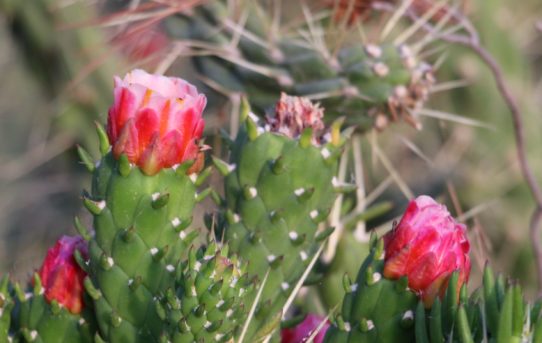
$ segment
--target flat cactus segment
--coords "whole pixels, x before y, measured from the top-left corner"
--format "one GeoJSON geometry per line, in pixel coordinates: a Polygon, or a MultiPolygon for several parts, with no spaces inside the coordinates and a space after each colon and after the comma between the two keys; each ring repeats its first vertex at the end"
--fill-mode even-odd
{"type": "MultiPolygon", "coordinates": [[[[321,146],[310,144],[301,144],[300,139],[293,139],[284,135],[267,131],[261,127],[256,127],[257,134],[250,138],[248,121],[253,121],[250,115],[232,147],[230,164],[235,166],[225,177],[225,195],[226,199],[224,236],[230,247],[231,251],[239,255],[240,259],[248,262],[248,273],[251,277],[256,276],[261,280],[268,270],[269,275],[246,337],[250,339],[260,325],[264,325],[280,311],[317,249],[317,231],[320,222],[326,218],[336,196],[332,181],[337,169],[337,153],[341,149],[329,143],[321,146]]],[[[253,297],[247,305],[252,304],[253,297]]]]}
{"type": "Polygon", "coordinates": [[[187,228],[191,221],[192,212],[196,199],[196,188],[193,179],[183,173],[184,167],[164,169],[152,176],[144,175],[142,171],[121,157],[117,161],[109,152],[102,159],[94,174],[90,200],[103,204],[101,211],[94,213],[95,236],[90,242],[89,289],[96,289],[94,300],[101,336],[105,341],[116,342],[157,342],[164,329],[164,323],[155,310],[159,296],[172,284],[175,277],[175,266],[195,237],[187,228]]]}
{"type": "MultiPolygon", "coordinates": [[[[227,5],[227,1],[214,1],[197,7],[188,14],[181,14],[168,18],[164,22],[167,33],[174,39],[187,39],[187,45],[199,41],[192,49],[197,50],[206,45],[227,46],[224,50],[213,49],[204,54],[195,54],[194,61],[200,73],[232,92],[245,92],[254,108],[264,111],[275,103],[281,91],[300,96],[310,96],[318,98],[327,111],[327,119],[345,115],[349,124],[355,124],[362,128],[376,127],[382,130],[389,122],[401,119],[419,128],[418,120],[411,114],[427,101],[431,88],[435,82],[432,67],[419,59],[415,52],[407,46],[384,42],[373,44],[352,44],[339,40],[339,46],[334,46],[334,38],[321,39],[323,47],[314,43],[297,32],[276,32],[272,19],[257,2],[244,3],[242,9],[247,18],[242,27],[236,27],[237,12],[227,5]]],[[[314,26],[334,24],[322,19],[316,19],[308,25],[314,26]]]]}
{"type": "Polygon", "coordinates": [[[96,331],[96,325],[91,308],[86,308],[79,314],[72,314],[64,307],[54,300],[50,303],[45,299],[43,290],[39,276],[35,275],[33,292],[23,293],[17,284],[18,291],[17,304],[17,309],[14,313],[12,329],[15,341],[25,342],[48,343],[64,343],[75,342],[90,343],[94,341],[93,337],[96,331]]]}
{"type": "Polygon", "coordinates": [[[415,342],[415,329],[414,320],[418,297],[406,287],[405,279],[391,280],[383,278],[383,253],[378,246],[382,244],[374,244],[371,252],[359,270],[356,282],[350,285],[350,291],[344,296],[342,311],[335,319],[333,324],[327,332],[325,342],[346,342],[350,343],[379,342],[385,343],[392,342],[415,342]]]}
{"type": "Polygon", "coordinates": [[[227,342],[238,333],[240,327],[246,319],[248,308],[245,301],[250,298],[253,290],[253,282],[249,280],[246,271],[246,264],[241,263],[236,257],[229,256],[226,247],[220,250],[215,242],[211,242],[205,250],[201,249],[196,252],[193,248],[189,254],[188,260],[178,265],[176,273],[175,288],[168,289],[161,297],[158,310],[168,323],[167,339],[173,343],[188,342],[227,342]]]}

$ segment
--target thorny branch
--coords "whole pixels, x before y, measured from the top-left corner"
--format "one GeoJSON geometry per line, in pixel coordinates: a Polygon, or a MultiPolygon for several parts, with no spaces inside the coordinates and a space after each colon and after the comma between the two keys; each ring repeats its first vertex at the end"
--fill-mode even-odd
{"type": "MultiPolygon", "coordinates": [[[[501,67],[489,51],[480,44],[476,30],[467,17],[457,10],[454,15],[464,26],[469,35],[459,35],[455,34],[445,35],[441,35],[433,29],[432,25],[424,25],[425,30],[446,42],[462,45],[468,48],[478,56],[487,66],[490,70],[496,83],[497,88],[510,111],[513,123],[515,136],[516,150],[521,171],[526,181],[535,202],[535,209],[530,221],[530,237],[534,251],[537,271],[539,294],[542,294],[542,248],[541,237],[542,203],[542,191],[535,177],[527,158],[525,138],[524,125],[520,109],[517,101],[505,80],[501,67]]],[[[413,20],[417,20],[417,15],[414,13],[407,13],[413,20]]],[[[378,9],[386,10],[381,2],[378,9]]]]}

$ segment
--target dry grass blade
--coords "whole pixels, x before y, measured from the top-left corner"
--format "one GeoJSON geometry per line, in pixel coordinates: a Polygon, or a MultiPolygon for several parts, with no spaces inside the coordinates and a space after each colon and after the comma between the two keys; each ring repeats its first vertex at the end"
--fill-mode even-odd
{"type": "Polygon", "coordinates": [[[477,120],[461,116],[457,114],[442,111],[427,109],[422,109],[418,110],[415,114],[425,116],[457,123],[465,125],[474,127],[478,127],[493,130],[495,130],[495,127],[487,123],[482,122],[477,120]]]}
{"type": "Polygon", "coordinates": [[[426,162],[429,167],[433,167],[434,165],[433,161],[426,155],[423,152],[416,144],[409,139],[401,135],[398,135],[399,140],[409,149],[415,154],[419,157],[425,162],[426,162]]]}
{"type": "Polygon", "coordinates": [[[403,44],[407,40],[413,35],[435,15],[449,0],[443,0],[433,5],[423,16],[422,16],[416,20],[412,26],[411,26],[405,31],[400,35],[394,39],[394,44],[399,45],[403,44]]]}
{"type": "MultiPolygon", "coordinates": [[[[329,223],[331,227],[335,227],[334,232],[330,236],[328,240],[328,244],[326,250],[323,255],[323,261],[327,262],[331,262],[334,258],[337,246],[343,231],[343,227],[340,220],[343,198],[344,198],[343,194],[339,194],[336,199],[332,208],[332,210],[329,216],[329,223]]],[[[341,159],[339,164],[339,168],[337,177],[339,182],[344,182],[349,158],[349,153],[348,148],[342,153],[341,159]]]]}
{"type": "Polygon", "coordinates": [[[466,87],[470,85],[470,83],[466,80],[453,80],[455,81],[442,82],[444,83],[437,84],[433,86],[429,92],[433,94],[454,89],[466,87]]]}
{"type": "Polygon", "coordinates": [[[321,331],[331,316],[331,314],[335,312],[338,306],[337,304],[318,325],[307,339],[306,342],[306,343],[310,343],[315,341],[314,340],[316,337],[321,331]]]}
{"type": "Polygon", "coordinates": [[[499,202],[499,199],[493,199],[493,200],[485,202],[474,207],[458,216],[456,219],[461,222],[464,222],[472,218],[473,218],[479,214],[495,205],[499,202]]]}
{"type": "Polygon", "coordinates": [[[385,168],[393,179],[405,197],[409,200],[413,198],[414,194],[407,184],[402,178],[396,169],[388,158],[381,150],[378,145],[376,141],[376,137],[373,133],[372,138],[372,147],[375,154],[385,168]]]}
{"type": "MultiPolygon", "coordinates": [[[[311,260],[301,277],[298,281],[295,286],[282,309],[282,319],[284,320],[285,316],[302,286],[319,257],[323,250],[327,240],[323,241],[315,255],[311,260]]],[[[269,342],[273,334],[269,334],[263,341],[263,343],[269,342]]],[[[242,343],[241,341],[238,343],[242,343]]]]}
{"type": "Polygon", "coordinates": [[[381,34],[380,39],[380,40],[384,40],[387,36],[395,27],[400,20],[405,14],[408,9],[409,9],[411,4],[412,4],[413,0],[404,0],[401,5],[393,14],[384,27],[381,34]]]}
{"type": "Polygon", "coordinates": [[[261,297],[262,293],[267,281],[270,271],[270,269],[268,269],[263,279],[259,289],[252,305],[249,312],[246,320],[238,340],[238,343],[243,343],[246,334],[253,317],[254,317],[254,313],[261,297]]]}

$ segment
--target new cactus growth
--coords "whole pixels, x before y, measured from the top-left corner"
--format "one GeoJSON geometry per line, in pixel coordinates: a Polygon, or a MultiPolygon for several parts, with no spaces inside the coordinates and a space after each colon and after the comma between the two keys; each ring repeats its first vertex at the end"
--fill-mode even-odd
{"type": "Polygon", "coordinates": [[[253,282],[248,277],[245,264],[235,258],[228,255],[226,246],[221,251],[215,242],[211,242],[206,249],[190,250],[188,259],[179,265],[175,282],[175,288],[168,289],[163,297],[160,305],[166,319],[170,326],[168,340],[174,343],[189,342],[230,342],[233,337],[238,337],[240,329],[247,317],[248,309],[245,299],[249,299],[253,288],[253,282]]]}
{"type": "Polygon", "coordinates": [[[203,130],[201,115],[206,97],[198,94],[194,87],[183,80],[151,75],[141,71],[135,71],[123,80],[116,79],[115,103],[110,110],[107,131],[109,140],[100,128],[103,157],[93,172],[92,192],[84,197],[84,204],[94,216],[95,237],[90,241],[90,256],[89,277],[85,281],[87,292],[93,297],[101,338],[106,341],[117,342],[153,342],[165,331],[164,323],[155,309],[160,295],[173,283],[179,261],[198,233],[187,230],[197,196],[195,183],[197,172],[201,167],[200,153],[197,144],[203,130]]]}
{"type": "Polygon", "coordinates": [[[247,338],[252,337],[260,325],[267,324],[281,314],[282,307],[309,263],[328,230],[318,231],[319,224],[326,218],[336,196],[333,181],[341,148],[342,140],[337,127],[328,133],[321,120],[323,112],[320,107],[303,98],[291,97],[283,94],[276,107],[275,114],[263,123],[247,109],[243,127],[233,145],[229,164],[220,163],[220,169],[226,174],[225,183],[226,206],[224,213],[226,220],[224,236],[232,251],[238,254],[241,259],[249,262],[248,271],[250,276],[258,276],[261,281],[269,270],[267,280],[247,338]]]}
{"type": "Polygon", "coordinates": [[[333,24],[325,20],[306,17],[307,22],[291,32],[282,33],[274,28],[275,21],[258,2],[245,2],[242,10],[236,12],[235,6],[228,6],[226,1],[212,1],[189,12],[180,14],[165,20],[166,31],[175,39],[186,39],[186,48],[195,52],[195,64],[201,74],[228,90],[246,93],[252,105],[258,110],[264,110],[273,105],[281,91],[291,94],[319,99],[326,109],[327,119],[345,115],[346,121],[364,128],[376,127],[382,129],[391,121],[402,119],[419,128],[419,123],[412,114],[426,102],[434,80],[432,67],[419,59],[415,52],[406,45],[382,42],[374,44],[343,44],[343,39],[323,39],[314,32],[318,27],[327,25],[333,29],[333,24]],[[247,19],[243,26],[237,26],[235,13],[241,13],[241,17],[247,19]],[[328,45],[332,41],[340,42],[338,46],[328,45]],[[299,31],[308,32],[300,36],[299,31]]]}

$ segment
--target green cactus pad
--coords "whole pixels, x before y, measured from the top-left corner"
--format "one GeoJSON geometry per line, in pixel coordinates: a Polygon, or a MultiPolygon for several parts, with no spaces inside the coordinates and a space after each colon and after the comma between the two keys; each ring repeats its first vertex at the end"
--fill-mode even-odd
{"type": "Polygon", "coordinates": [[[192,342],[228,342],[238,334],[239,327],[244,323],[248,310],[244,300],[250,298],[254,286],[249,280],[246,271],[246,265],[242,265],[235,257],[228,257],[227,248],[218,251],[217,244],[213,242],[205,250],[201,249],[196,251],[192,249],[189,254],[188,260],[183,262],[176,271],[175,290],[169,288],[161,300],[160,309],[169,324],[169,334],[168,341],[175,343],[192,342]]]}
{"type": "Polygon", "coordinates": [[[249,262],[248,271],[250,276],[257,276],[261,281],[269,269],[269,275],[247,337],[248,339],[262,323],[267,322],[279,312],[312,258],[318,247],[317,231],[320,224],[327,216],[336,196],[332,182],[337,168],[337,160],[341,150],[330,143],[320,146],[315,146],[310,143],[310,135],[303,135],[298,139],[293,139],[281,134],[266,131],[256,125],[253,118],[247,118],[245,126],[239,134],[233,146],[229,168],[221,167],[227,174],[225,184],[226,208],[224,212],[225,222],[225,231],[224,236],[232,251],[238,254],[241,259],[249,262]]]}
{"type": "Polygon", "coordinates": [[[363,343],[367,342],[376,343],[409,342],[415,342],[414,329],[414,316],[418,299],[416,295],[408,289],[406,278],[395,280],[389,280],[383,277],[384,261],[383,240],[379,239],[373,246],[370,254],[366,259],[360,269],[355,283],[344,281],[344,286],[347,293],[343,301],[342,312],[336,316],[333,324],[326,333],[325,342],[342,343],[363,343]]]}
{"type": "Polygon", "coordinates": [[[17,304],[13,319],[13,324],[12,328],[15,341],[24,342],[47,343],[69,343],[73,342],[90,343],[94,341],[94,335],[96,330],[96,326],[93,314],[92,309],[86,308],[79,314],[72,314],[64,307],[54,300],[50,303],[45,299],[40,277],[36,274],[34,278],[34,286],[32,292],[24,293],[17,284],[16,288],[16,298],[17,304]]]}
{"type": "Polygon", "coordinates": [[[102,340],[110,342],[156,342],[164,330],[164,324],[155,309],[158,297],[174,282],[176,266],[183,253],[197,235],[196,231],[188,233],[187,227],[190,223],[192,212],[197,196],[195,182],[197,177],[185,175],[190,163],[173,168],[164,169],[152,176],[145,175],[136,167],[130,164],[123,155],[116,161],[109,152],[101,160],[93,175],[92,194],[84,197],[84,204],[94,216],[95,236],[89,244],[90,260],[89,277],[85,282],[86,291],[93,297],[102,340]]]}

